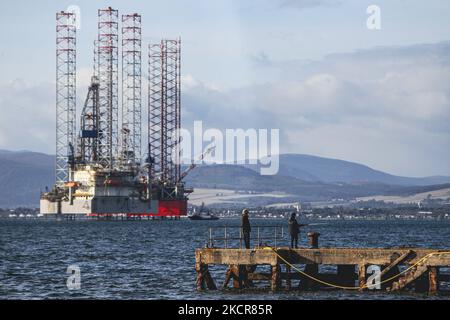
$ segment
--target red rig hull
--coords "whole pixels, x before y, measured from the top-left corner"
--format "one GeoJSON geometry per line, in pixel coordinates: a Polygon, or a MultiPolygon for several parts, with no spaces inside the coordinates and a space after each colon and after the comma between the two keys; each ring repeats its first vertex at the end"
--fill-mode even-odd
{"type": "Polygon", "coordinates": [[[156,210],[154,212],[136,213],[122,213],[118,212],[114,213],[89,213],[88,216],[95,217],[117,216],[136,217],[178,217],[187,216],[187,199],[175,199],[171,200],[159,200],[156,210]]]}

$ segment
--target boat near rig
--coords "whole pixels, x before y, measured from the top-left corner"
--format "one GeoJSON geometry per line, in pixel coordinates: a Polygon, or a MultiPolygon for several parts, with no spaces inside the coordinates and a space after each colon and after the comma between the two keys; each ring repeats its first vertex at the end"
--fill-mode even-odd
{"type": "Polygon", "coordinates": [[[180,141],[179,132],[181,120],[181,81],[180,66],[181,40],[163,40],[148,45],[148,115],[146,124],[148,148],[145,159],[142,155],[142,86],[141,71],[142,53],[141,16],[136,13],[122,15],[120,20],[118,11],[110,8],[98,10],[98,36],[94,43],[94,54],[93,73],[78,128],[76,122],[76,16],[74,12],[60,11],[56,15],[56,183],[51,190],[40,195],[40,211],[44,216],[61,215],[80,216],[153,216],[174,217],[187,216],[187,195],[194,190],[184,187],[183,179],[196,165],[191,165],[186,172],[181,172],[177,149],[180,141]],[[119,60],[122,68],[119,73],[119,60]]]}
{"type": "Polygon", "coordinates": [[[206,210],[205,206],[203,202],[202,204],[198,211],[197,211],[194,209],[192,214],[187,217],[191,220],[219,220],[219,217],[218,217],[213,214],[207,209],[206,210]]]}

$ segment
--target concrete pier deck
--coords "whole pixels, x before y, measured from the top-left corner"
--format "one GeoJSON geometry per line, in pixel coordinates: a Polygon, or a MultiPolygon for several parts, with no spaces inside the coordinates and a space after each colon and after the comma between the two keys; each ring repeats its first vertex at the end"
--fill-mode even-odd
{"type": "Polygon", "coordinates": [[[234,289],[255,287],[255,281],[268,281],[272,290],[312,290],[324,288],[330,288],[352,290],[362,290],[377,289],[387,291],[409,290],[414,289],[419,292],[427,292],[431,294],[438,292],[441,283],[450,281],[450,275],[441,273],[439,269],[450,267],[450,249],[402,248],[310,248],[290,249],[286,247],[262,247],[253,249],[215,248],[202,248],[196,250],[197,290],[213,290],[218,289],[216,283],[208,269],[210,265],[223,265],[227,267],[222,288],[226,288],[232,279],[234,289]],[[319,271],[321,265],[333,265],[337,267],[337,273],[324,273],[319,271]],[[258,267],[269,265],[271,272],[258,272],[258,267]],[[293,280],[299,280],[299,284],[294,287],[293,280]]]}

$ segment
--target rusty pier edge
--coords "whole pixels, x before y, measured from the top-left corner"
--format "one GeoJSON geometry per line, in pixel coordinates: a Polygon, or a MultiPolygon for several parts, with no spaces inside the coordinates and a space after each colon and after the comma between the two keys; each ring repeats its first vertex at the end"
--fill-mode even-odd
{"type": "Polygon", "coordinates": [[[310,248],[290,249],[286,247],[271,248],[240,249],[228,248],[205,248],[197,249],[195,253],[197,278],[196,285],[198,290],[218,290],[217,284],[208,268],[212,265],[221,265],[226,267],[224,278],[221,288],[227,288],[232,280],[232,289],[248,289],[255,288],[256,282],[268,282],[272,291],[287,290],[318,290],[326,288],[361,291],[368,290],[377,290],[387,292],[406,290],[412,290],[434,294],[439,292],[441,282],[450,282],[450,274],[441,273],[440,268],[450,268],[450,249],[402,248],[310,248]],[[337,272],[329,273],[321,272],[320,266],[336,266],[337,272]],[[378,276],[380,280],[373,282],[374,276],[378,276]]]}

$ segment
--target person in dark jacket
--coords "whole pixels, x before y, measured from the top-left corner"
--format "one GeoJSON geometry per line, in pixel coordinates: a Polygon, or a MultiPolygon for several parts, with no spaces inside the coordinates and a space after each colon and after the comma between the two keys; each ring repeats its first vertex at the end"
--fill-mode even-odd
{"type": "Polygon", "coordinates": [[[245,244],[246,249],[250,249],[250,236],[251,228],[249,220],[249,213],[248,209],[244,209],[242,213],[241,224],[242,232],[245,244]]]}
{"type": "Polygon", "coordinates": [[[288,230],[291,237],[291,244],[290,248],[298,248],[298,240],[300,231],[300,227],[305,226],[304,224],[299,224],[296,219],[296,214],[297,213],[293,212],[288,222],[288,230]]]}

